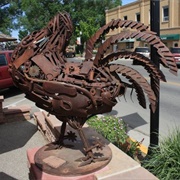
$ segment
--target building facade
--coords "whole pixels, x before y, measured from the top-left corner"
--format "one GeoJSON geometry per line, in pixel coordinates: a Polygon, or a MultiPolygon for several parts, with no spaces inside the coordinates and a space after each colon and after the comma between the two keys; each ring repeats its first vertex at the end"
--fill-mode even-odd
{"type": "MultiPolygon", "coordinates": [[[[160,37],[164,44],[168,47],[180,47],[180,0],[160,0],[160,37]]],[[[107,23],[114,19],[130,20],[137,21],[149,26],[150,29],[150,0],[137,0],[137,1],[127,4],[123,6],[119,6],[115,8],[108,10],[106,10],[106,23],[107,23]]],[[[134,50],[134,46],[135,47],[139,46],[144,47],[149,45],[144,41],[140,41],[133,39],[128,39],[121,42],[120,42],[112,47],[115,49],[119,49],[134,50]]],[[[110,31],[106,37],[107,38],[110,36],[114,35],[123,31],[130,31],[127,29],[123,28],[115,29],[110,31]]]]}

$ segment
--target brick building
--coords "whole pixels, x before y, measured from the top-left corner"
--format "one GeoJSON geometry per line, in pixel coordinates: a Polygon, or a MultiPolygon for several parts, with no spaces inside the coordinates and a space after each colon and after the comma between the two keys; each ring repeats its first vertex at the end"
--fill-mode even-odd
{"type": "MultiPolygon", "coordinates": [[[[160,36],[162,40],[169,48],[172,47],[179,46],[180,48],[180,0],[160,0],[160,36]]],[[[141,22],[150,27],[150,0],[137,0],[134,2],[130,3],[123,6],[119,6],[115,8],[107,10],[106,11],[106,23],[110,22],[113,19],[117,19],[119,18],[123,20],[131,20],[141,22]]],[[[148,46],[148,44],[144,41],[140,41],[133,39],[128,39],[113,46],[114,50],[116,48],[121,49],[132,50],[135,48],[133,47],[142,46],[148,46]]],[[[112,35],[119,33],[123,31],[128,31],[128,29],[122,28],[120,29],[115,29],[109,32],[106,37],[107,38],[112,35]]]]}

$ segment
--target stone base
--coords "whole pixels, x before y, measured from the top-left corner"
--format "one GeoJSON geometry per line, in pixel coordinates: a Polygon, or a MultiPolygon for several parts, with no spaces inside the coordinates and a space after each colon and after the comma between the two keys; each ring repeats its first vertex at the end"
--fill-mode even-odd
{"type": "Polygon", "coordinates": [[[110,146],[112,151],[113,157],[109,164],[102,169],[94,173],[89,174],[81,176],[68,177],[51,175],[44,172],[39,169],[35,164],[34,158],[36,153],[40,148],[29,149],[27,152],[28,162],[30,173],[30,180],[118,180],[120,179],[125,180],[130,180],[134,179],[143,180],[147,179],[152,180],[157,180],[159,179],[139,165],[139,164],[129,157],[113,145],[111,144],[108,146],[110,146]]]}
{"type": "Polygon", "coordinates": [[[21,121],[28,120],[32,119],[30,117],[30,111],[31,107],[27,105],[23,105],[23,106],[10,107],[6,108],[3,109],[4,119],[4,121],[9,123],[10,122],[21,121]]]}
{"type": "MultiPolygon", "coordinates": [[[[88,174],[88,175],[67,177],[61,176],[57,176],[49,174],[46,173],[40,170],[35,164],[34,158],[36,153],[39,149],[40,148],[35,148],[33,149],[29,149],[27,152],[28,164],[30,171],[30,180],[36,180],[34,179],[43,180],[96,180],[96,176],[93,174],[88,174]]],[[[99,171],[97,172],[102,172],[108,170],[108,167],[105,167],[99,171]]]]}
{"type": "MultiPolygon", "coordinates": [[[[97,149],[95,148],[92,150],[94,155],[94,162],[83,161],[82,158],[85,158],[83,146],[81,141],[80,140],[73,144],[75,145],[69,145],[72,147],[64,147],[58,150],[56,145],[52,143],[46,145],[39,149],[35,155],[35,163],[42,171],[47,173],[50,174],[58,176],[75,176],[84,175],[96,172],[106,166],[110,161],[112,157],[112,153],[110,148],[105,144],[102,149],[97,149]]],[[[64,144],[68,146],[68,144],[65,140],[64,144]]],[[[90,144],[92,144],[93,143],[89,140],[90,144]]]]}
{"type": "Polygon", "coordinates": [[[45,111],[41,111],[43,112],[35,112],[34,114],[34,118],[37,124],[38,128],[41,132],[47,139],[50,142],[54,142],[58,140],[60,134],[60,130],[62,123],[61,121],[57,119],[54,115],[49,114],[45,111]]]}
{"type": "Polygon", "coordinates": [[[14,107],[15,106],[4,108],[3,109],[3,105],[4,97],[2,96],[0,96],[0,124],[3,123],[13,122],[18,121],[29,120],[31,119],[30,114],[31,107],[27,105],[18,106],[14,107]]]}
{"type": "MultiPolygon", "coordinates": [[[[99,134],[93,129],[89,127],[88,127],[86,123],[83,127],[85,135],[90,139],[98,139],[104,141],[108,145],[112,152],[112,158],[108,165],[106,167],[90,176],[84,176],[82,177],[84,178],[78,177],[80,179],[90,180],[94,178],[94,179],[103,180],[109,180],[130,179],[136,179],[140,180],[148,179],[155,180],[159,179],[145,169],[137,162],[134,160],[111,143],[110,143],[99,134]]],[[[51,142],[54,140],[57,140],[57,133],[60,128],[62,123],[53,116],[52,115],[48,116],[46,112],[44,113],[40,112],[34,116],[37,123],[38,128],[41,129],[42,134],[51,142]]],[[[67,131],[72,131],[76,133],[78,133],[77,132],[67,125],[67,131]]],[[[63,180],[66,180],[64,176],[59,179],[63,180]]],[[[74,177],[71,179],[76,180],[74,177]]],[[[47,179],[48,180],[53,178],[47,178],[47,179]]]]}

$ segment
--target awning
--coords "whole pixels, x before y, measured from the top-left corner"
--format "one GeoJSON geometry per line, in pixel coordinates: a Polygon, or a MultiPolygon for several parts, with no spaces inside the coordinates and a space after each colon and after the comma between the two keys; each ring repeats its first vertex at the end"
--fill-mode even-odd
{"type": "Polygon", "coordinates": [[[136,40],[134,38],[130,38],[130,39],[119,40],[118,43],[130,42],[134,42],[136,40]]]}
{"type": "Polygon", "coordinates": [[[180,34],[167,34],[165,35],[160,35],[161,40],[180,40],[180,34]]]}
{"type": "Polygon", "coordinates": [[[14,41],[18,40],[17,39],[4,34],[0,33],[0,42],[14,41]]]}

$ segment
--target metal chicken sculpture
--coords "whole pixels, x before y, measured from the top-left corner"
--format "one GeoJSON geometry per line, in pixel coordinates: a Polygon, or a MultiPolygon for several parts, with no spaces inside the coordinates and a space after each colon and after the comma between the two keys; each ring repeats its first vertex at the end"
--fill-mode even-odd
{"type": "MultiPolygon", "coordinates": [[[[136,92],[139,103],[142,107],[146,108],[145,93],[149,100],[152,110],[156,109],[156,98],[159,87],[157,82],[153,90],[145,78],[137,71],[130,67],[124,65],[111,62],[119,58],[133,59],[145,68],[156,83],[158,80],[166,81],[163,74],[150,59],[134,52],[126,52],[118,51],[107,53],[108,48],[119,41],[126,39],[133,38],[139,39],[145,41],[156,48],[160,58],[161,63],[170,70],[173,74],[177,74],[177,68],[173,57],[169,50],[161,41],[154,32],[148,30],[148,26],[134,21],[117,19],[110,22],[98,30],[86,43],[85,60],[81,62],[68,62],[65,57],[65,50],[71,37],[73,30],[72,22],[68,13],[58,13],[42,30],[34,32],[24,38],[16,48],[12,56],[12,61],[9,70],[12,76],[15,85],[21,89],[25,93],[27,98],[35,102],[37,106],[56,116],[59,120],[63,122],[61,130],[61,134],[58,143],[62,146],[64,145],[63,140],[65,136],[66,123],[78,131],[84,145],[85,157],[82,165],[86,165],[99,160],[100,161],[107,160],[102,158],[97,159],[92,152],[92,148],[102,148],[102,144],[98,143],[94,146],[90,146],[83,133],[82,128],[88,117],[97,114],[110,112],[115,104],[117,103],[116,98],[125,94],[127,88],[134,88],[136,92]],[[94,59],[92,54],[95,44],[99,42],[104,35],[116,28],[128,28],[134,31],[126,31],[112,36],[99,46],[97,53],[94,59]],[[120,76],[124,76],[129,82],[124,82],[120,76]]],[[[75,140],[75,136],[72,132],[67,135],[70,139],[75,140]]]]}

